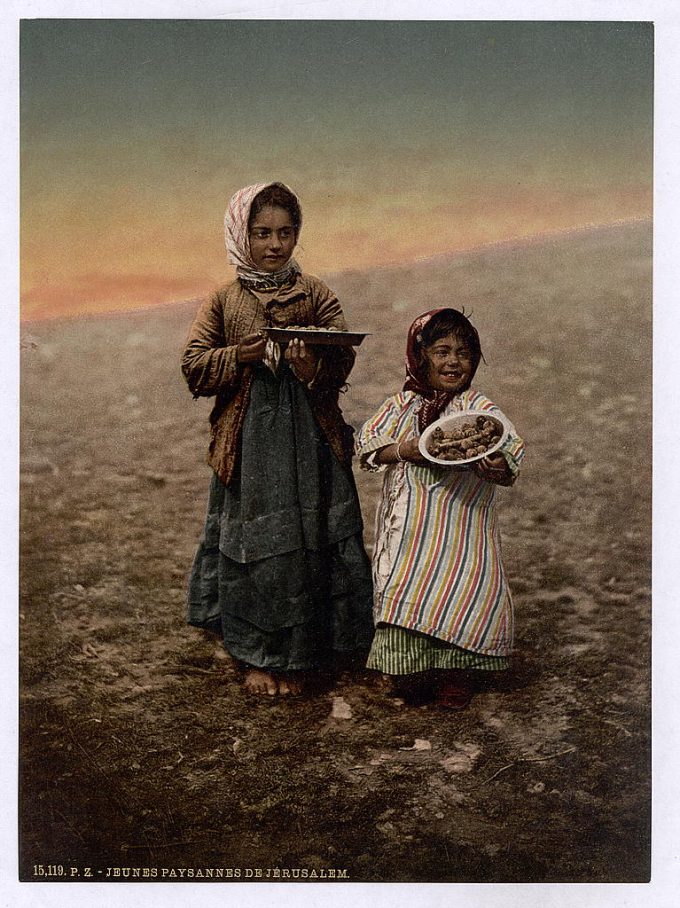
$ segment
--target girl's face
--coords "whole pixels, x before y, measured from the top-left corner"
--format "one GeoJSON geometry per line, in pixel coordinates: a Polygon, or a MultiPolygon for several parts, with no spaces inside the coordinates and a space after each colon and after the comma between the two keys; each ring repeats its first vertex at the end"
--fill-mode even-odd
{"type": "Polygon", "coordinates": [[[265,206],[255,217],[249,229],[249,240],[251,257],[258,270],[269,273],[273,273],[281,269],[290,258],[296,243],[296,232],[289,212],[279,206],[265,206]]]}
{"type": "Polygon", "coordinates": [[[450,392],[458,392],[463,390],[470,384],[473,373],[473,359],[472,352],[468,344],[454,332],[437,340],[428,347],[424,348],[423,354],[426,366],[426,380],[432,389],[450,392]]]}

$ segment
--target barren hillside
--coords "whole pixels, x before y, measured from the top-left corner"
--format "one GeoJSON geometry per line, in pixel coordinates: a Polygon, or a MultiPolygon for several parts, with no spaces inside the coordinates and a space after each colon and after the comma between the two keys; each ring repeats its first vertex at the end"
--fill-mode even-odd
{"type": "MultiPolygon", "coordinates": [[[[21,652],[22,688],[21,868],[24,879],[35,879],[35,865],[106,868],[222,868],[339,869],[354,881],[644,881],[649,875],[649,683],[651,516],[651,228],[639,223],[570,234],[531,243],[493,247],[402,267],[330,276],[352,327],[372,332],[362,348],[342,407],[355,427],[402,382],[406,328],[416,314],[438,305],[464,306],[479,329],[485,357],[474,384],[503,407],[527,442],[527,462],[517,486],[502,493],[504,551],[517,611],[516,660],[506,679],[482,687],[467,712],[446,715],[430,705],[412,709],[389,697],[380,678],[366,672],[341,673],[331,691],[291,703],[248,700],[212,641],[184,625],[184,588],[206,507],[209,470],[205,463],[209,401],[192,401],[177,362],[196,304],[177,304],[125,314],[25,325],[22,388],[21,652]],[[352,718],[330,715],[341,697],[352,718]]],[[[380,478],[357,472],[369,548],[380,478]]]]}

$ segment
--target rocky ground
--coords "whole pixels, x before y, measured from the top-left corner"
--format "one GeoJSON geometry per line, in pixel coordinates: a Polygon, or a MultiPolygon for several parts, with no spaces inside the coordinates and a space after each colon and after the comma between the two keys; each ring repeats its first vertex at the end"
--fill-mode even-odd
{"type": "MultiPolygon", "coordinates": [[[[437,305],[464,305],[480,331],[486,360],[475,383],[508,413],[527,442],[527,461],[517,486],[501,492],[505,559],[516,601],[517,633],[515,667],[499,681],[481,681],[477,695],[465,713],[447,714],[432,706],[410,707],[389,696],[382,678],[361,670],[339,672],[329,688],[303,700],[270,702],[248,699],[214,639],[184,625],[185,582],[204,515],[209,474],[205,461],[209,401],[194,402],[179,376],[178,359],[196,305],[181,304],[112,316],[27,324],[23,333],[21,573],[21,873],[24,880],[59,878],[59,866],[106,875],[112,867],[182,871],[210,869],[306,869],[309,879],[336,872],[354,881],[643,881],[649,878],[650,724],[651,235],[645,223],[575,233],[539,242],[495,247],[398,268],[331,276],[353,328],[373,332],[361,348],[343,410],[355,427],[402,381],[405,330],[414,316],[437,305]]],[[[369,549],[380,478],[357,472],[369,549]]]]}

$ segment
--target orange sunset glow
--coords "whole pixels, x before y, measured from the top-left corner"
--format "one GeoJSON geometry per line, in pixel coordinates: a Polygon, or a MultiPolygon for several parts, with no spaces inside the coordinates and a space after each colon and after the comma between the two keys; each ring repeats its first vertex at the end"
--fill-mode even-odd
{"type": "Polygon", "coordinates": [[[305,270],[319,274],[394,264],[501,241],[651,216],[651,29],[644,23],[305,22],[301,23],[135,20],[33,20],[22,26],[22,121],[21,302],[23,319],[41,319],[162,304],[197,297],[233,277],[222,241],[222,216],[231,192],[250,182],[275,179],[288,183],[302,198],[304,224],[297,256],[305,270]],[[297,78],[252,69],[255,48],[285,69],[294,43],[297,78]]]}

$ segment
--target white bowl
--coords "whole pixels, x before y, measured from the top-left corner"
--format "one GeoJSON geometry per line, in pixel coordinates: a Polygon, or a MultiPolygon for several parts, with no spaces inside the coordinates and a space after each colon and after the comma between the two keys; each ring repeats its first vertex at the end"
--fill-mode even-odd
{"type": "Polygon", "coordinates": [[[458,467],[473,463],[486,457],[498,450],[503,444],[509,434],[510,428],[509,424],[504,418],[497,414],[479,410],[464,410],[441,417],[425,429],[419,440],[419,450],[424,457],[431,462],[441,466],[458,467]],[[457,460],[446,460],[435,457],[428,451],[427,446],[429,439],[438,427],[447,432],[457,423],[468,421],[475,421],[478,416],[488,417],[503,426],[499,441],[482,453],[468,458],[457,460]]]}

